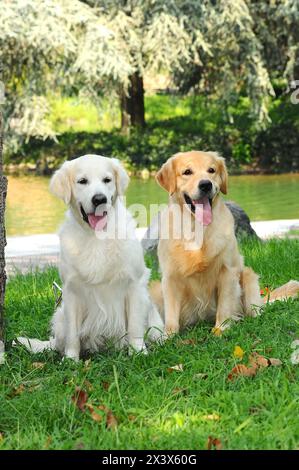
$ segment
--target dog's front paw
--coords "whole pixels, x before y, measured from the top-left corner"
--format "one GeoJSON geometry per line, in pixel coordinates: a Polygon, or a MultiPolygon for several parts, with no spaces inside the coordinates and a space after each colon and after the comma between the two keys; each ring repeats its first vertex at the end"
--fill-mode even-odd
{"type": "Polygon", "coordinates": [[[79,353],[76,351],[70,349],[65,351],[64,360],[66,359],[70,359],[74,361],[75,362],[79,362],[79,353]]]}
{"type": "Polygon", "coordinates": [[[142,340],[138,339],[136,339],[129,342],[129,355],[136,353],[148,354],[148,352],[145,344],[143,338],[142,340]]]}
{"type": "Polygon", "coordinates": [[[178,333],[179,333],[179,325],[177,324],[168,323],[170,324],[166,324],[165,329],[165,333],[166,337],[170,337],[178,333]]]}

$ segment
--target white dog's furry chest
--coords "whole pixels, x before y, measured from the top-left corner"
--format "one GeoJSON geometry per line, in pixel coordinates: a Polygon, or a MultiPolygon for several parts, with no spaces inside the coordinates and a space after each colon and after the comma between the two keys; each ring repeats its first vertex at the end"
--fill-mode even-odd
{"type": "Polygon", "coordinates": [[[121,281],[108,285],[104,284],[95,286],[84,286],[84,294],[88,299],[88,309],[83,320],[80,333],[81,341],[85,349],[95,351],[106,343],[109,339],[118,347],[122,346],[126,341],[127,323],[126,305],[127,299],[128,282],[121,281]]]}
{"type": "Polygon", "coordinates": [[[79,277],[83,283],[96,285],[97,284],[114,282],[127,279],[136,280],[143,274],[144,268],[142,249],[137,239],[117,240],[108,238],[100,240],[93,234],[88,237],[83,233],[61,229],[61,275],[64,282],[70,275],[79,277]]]}

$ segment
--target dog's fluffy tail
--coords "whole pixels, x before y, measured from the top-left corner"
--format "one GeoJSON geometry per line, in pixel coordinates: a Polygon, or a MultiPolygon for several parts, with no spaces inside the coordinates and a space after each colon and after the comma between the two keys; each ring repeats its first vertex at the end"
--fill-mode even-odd
{"type": "Polygon", "coordinates": [[[264,297],[264,303],[271,302],[273,302],[277,300],[285,300],[288,298],[295,298],[299,293],[299,282],[294,280],[290,280],[289,282],[279,287],[272,291],[269,295],[264,297]]]}
{"type": "Polygon", "coordinates": [[[55,342],[54,338],[51,338],[47,341],[43,341],[36,339],[32,339],[24,337],[18,337],[15,342],[14,340],[12,346],[17,346],[18,344],[22,344],[29,352],[34,353],[38,353],[42,352],[46,350],[54,350],[55,348],[55,342]]]}

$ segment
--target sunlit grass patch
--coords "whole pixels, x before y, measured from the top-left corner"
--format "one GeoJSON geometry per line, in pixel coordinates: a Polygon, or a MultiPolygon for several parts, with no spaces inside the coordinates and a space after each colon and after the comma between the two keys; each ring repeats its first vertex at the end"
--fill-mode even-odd
{"type": "MultiPolygon", "coordinates": [[[[46,340],[49,332],[49,322],[54,306],[52,287],[53,280],[59,281],[57,270],[52,268],[44,272],[11,278],[7,286],[6,309],[7,335],[7,363],[0,368],[0,431],[3,437],[0,441],[0,449],[204,449],[208,446],[230,449],[297,449],[299,442],[298,414],[299,410],[299,368],[290,361],[292,340],[299,338],[299,301],[293,300],[266,305],[262,315],[239,322],[220,337],[213,336],[210,324],[202,323],[163,344],[151,346],[150,354],[129,356],[124,352],[111,351],[94,355],[88,360],[76,364],[63,360],[53,351],[32,356],[21,347],[11,348],[10,341],[20,333],[46,340]],[[238,364],[247,364],[250,356],[254,352],[266,358],[276,358],[282,361],[281,366],[260,368],[254,377],[237,376],[234,380],[228,380],[229,372],[238,364]],[[83,413],[72,401],[76,387],[85,391],[88,408],[83,413]],[[117,421],[116,428],[108,428],[104,410],[111,410],[117,421]],[[97,421],[91,416],[90,407],[97,408],[104,418],[97,421]],[[242,355],[235,354],[242,349],[242,355]]],[[[261,274],[261,285],[275,287],[292,278],[298,278],[299,240],[274,240],[263,243],[244,241],[241,246],[246,262],[261,274]]],[[[153,271],[152,278],[159,278],[156,260],[148,255],[146,261],[153,271]]]]}

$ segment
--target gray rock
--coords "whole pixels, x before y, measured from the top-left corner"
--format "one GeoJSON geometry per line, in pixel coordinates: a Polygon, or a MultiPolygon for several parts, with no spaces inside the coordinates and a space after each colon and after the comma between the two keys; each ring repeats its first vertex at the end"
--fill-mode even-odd
{"type": "Polygon", "coordinates": [[[255,237],[253,238],[260,239],[256,233],[252,227],[249,218],[247,214],[239,205],[232,201],[225,201],[226,206],[229,208],[234,218],[235,226],[235,233],[238,238],[246,236],[255,237]]]}
{"type": "MultiPolygon", "coordinates": [[[[250,237],[257,239],[259,238],[250,223],[250,219],[246,213],[239,205],[232,201],[225,201],[226,206],[228,207],[232,214],[234,218],[235,226],[235,233],[237,238],[250,237]]],[[[141,242],[144,250],[144,252],[155,252],[158,244],[159,235],[158,222],[158,215],[153,220],[151,224],[148,228],[141,242]]]]}

